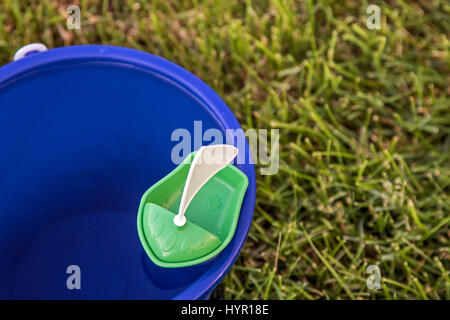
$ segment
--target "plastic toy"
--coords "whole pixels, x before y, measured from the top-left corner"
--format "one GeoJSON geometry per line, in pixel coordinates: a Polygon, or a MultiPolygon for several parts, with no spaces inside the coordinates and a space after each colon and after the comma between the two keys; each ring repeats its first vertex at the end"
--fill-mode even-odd
{"type": "Polygon", "coordinates": [[[248,183],[248,177],[234,166],[228,163],[234,159],[238,152],[235,147],[226,145],[214,145],[201,148],[196,152],[191,153],[179,166],[145,192],[142,198],[138,214],[138,231],[141,242],[151,260],[159,266],[170,268],[191,266],[211,259],[223,250],[232,238],[236,227],[242,202],[248,183]]]}

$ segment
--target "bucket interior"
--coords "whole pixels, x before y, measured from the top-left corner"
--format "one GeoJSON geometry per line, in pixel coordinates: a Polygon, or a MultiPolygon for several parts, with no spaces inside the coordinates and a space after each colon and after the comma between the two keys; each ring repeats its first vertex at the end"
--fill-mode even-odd
{"type": "Polygon", "coordinates": [[[203,131],[212,128],[224,130],[203,103],[179,85],[153,72],[118,62],[86,61],[57,64],[26,73],[14,81],[0,86],[0,240],[0,298],[66,299],[167,299],[175,297],[213,265],[214,261],[187,268],[173,269],[160,268],[153,264],[145,253],[138,238],[136,219],[141,196],[152,185],[176,167],[171,158],[172,149],[179,141],[170,141],[173,130],[184,127],[194,136],[194,120],[201,120],[203,131]],[[70,275],[66,269],[73,264],[80,267],[81,289],[68,289],[66,281],[70,275]]]}

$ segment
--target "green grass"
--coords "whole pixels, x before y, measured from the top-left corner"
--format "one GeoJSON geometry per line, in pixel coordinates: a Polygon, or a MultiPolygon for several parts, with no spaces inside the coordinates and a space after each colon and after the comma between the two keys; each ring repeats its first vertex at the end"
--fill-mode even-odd
{"type": "Polygon", "coordinates": [[[450,120],[449,57],[450,5],[445,1],[370,1],[381,6],[382,21],[380,31],[366,28],[366,1],[284,1],[280,0],[260,1],[215,0],[203,1],[80,1],[82,13],[82,31],[70,31],[65,28],[64,14],[68,1],[19,1],[7,0],[0,3],[0,65],[9,62],[17,49],[28,42],[42,42],[50,47],[100,43],[130,47],[160,55],[190,70],[216,90],[233,111],[244,128],[280,128],[280,172],[274,176],[257,176],[257,201],[253,224],[248,239],[236,264],[221,285],[227,299],[374,299],[450,299],[449,247],[450,197],[450,120]],[[366,287],[367,267],[372,264],[379,265],[382,277],[382,289],[373,292],[366,287]]]}

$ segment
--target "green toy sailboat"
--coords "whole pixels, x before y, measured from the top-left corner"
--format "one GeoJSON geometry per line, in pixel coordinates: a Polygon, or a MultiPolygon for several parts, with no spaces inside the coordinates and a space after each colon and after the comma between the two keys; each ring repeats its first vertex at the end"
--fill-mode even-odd
{"type": "Polygon", "coordinates": [[[244,173],[230,163],[236,157],[238,149],[229,145],[212,145],[203,147],[187,156],[183,162],[165,177],[156,183],[145,192],[141,200],[137,221],[140,240],[147,254],[156,265],[169,268],[186,267],[204,262],[214,257],[226,247],[234,235],[242,203],[248,184],[248,178],[244,173]]]}

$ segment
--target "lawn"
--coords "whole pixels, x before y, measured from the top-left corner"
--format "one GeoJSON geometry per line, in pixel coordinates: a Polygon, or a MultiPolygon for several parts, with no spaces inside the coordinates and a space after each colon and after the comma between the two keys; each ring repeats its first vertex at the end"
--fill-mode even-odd
{"type": "Polygon", "coordinates": [[[292,0],[244,1],[233,0],[183,1],[168,0],[150,1],[23,1],[3,0],[0,4],[0,65],[9,62],[18,48],[27,43],[41,42],[50,47],[98,43],[130,47],[161,56],[191,71],[212,87],[228,104],[244,128],[280,129],[280,170],[274,175],[257,175],[257,200],[254,218],[248,239],[238,260],[215,294],[230,299],[450,299],[449,245],[450,201],[450,49],[450,4],[445,1],[296,1],[292,0]],[[66,8],[71,3],[79,4],[81,11],[81,30],[67,30],[66,25],[66,8]],[[368,29],[366,8],[375,3],[381,8],[380,29],[368,29]],[[381,275],[381,289],[368,289],[369,265],[378,265],[381,275]]]}

